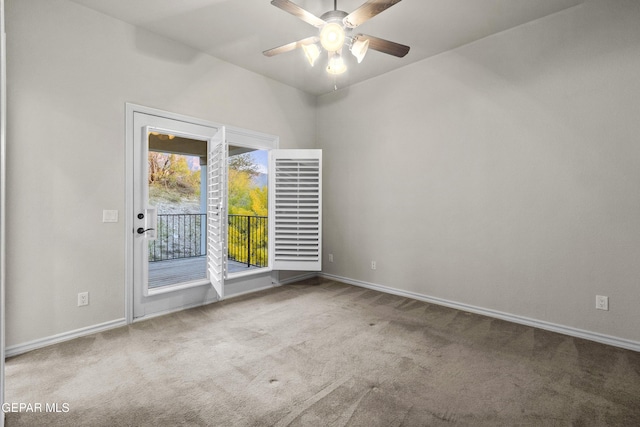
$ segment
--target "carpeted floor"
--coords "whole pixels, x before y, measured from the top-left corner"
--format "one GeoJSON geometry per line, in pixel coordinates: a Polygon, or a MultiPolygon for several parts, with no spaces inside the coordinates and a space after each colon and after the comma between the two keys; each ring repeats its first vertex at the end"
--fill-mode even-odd
{"type": "Polygon", "coordinates": [[[640,354],[515,324],[321,279],[315,279],[153,319],[28,353],[7,360],[6,399],[10,402],[58,404],[59,413],[36,412],[6,413],[7,426],[347,426],[513,426],[517,425],[640,426],[640,354]]]}

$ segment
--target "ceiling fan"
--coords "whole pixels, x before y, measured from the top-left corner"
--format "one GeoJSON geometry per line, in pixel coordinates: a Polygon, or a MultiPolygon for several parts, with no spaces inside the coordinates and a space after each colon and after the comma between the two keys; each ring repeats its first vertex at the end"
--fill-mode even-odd
{"type": "Polygon", "coordinates": [[[348,13],[337,9],[337,0],[334,0],[334,10],[329,11],[318,17],[307,11],[289,0],[272,0],[271,4],[295,16],[320,30],[318,35],[310,37],[278,47],[264,51],[264,55],[269,57],[296,49],[302,48],[312,67],[320,56],[321,50],[317,43],[328,52],[328,61],[327,72],[334,75],[341,74],[347,70],[342,54],[343,48],[347,47],[360,64],[369,48],[374,50],[398,57],[404,57],[411,47],[365,34],[358,34],[352,35],[353,30],[360,25],[394,5],[402,0],[368,0],[355,11],[348,13]]]}

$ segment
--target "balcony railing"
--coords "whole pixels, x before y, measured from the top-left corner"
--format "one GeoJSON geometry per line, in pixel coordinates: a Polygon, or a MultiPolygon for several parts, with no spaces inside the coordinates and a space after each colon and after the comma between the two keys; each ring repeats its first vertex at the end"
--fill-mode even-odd
{"type": "MultiPolygon", "coordinates": [[[[149,262],[161,261],[202,256],[206,255],[206,214],[157,214],[157,236],[155,240],[149,242],[149,262]]],[[[268,265],[268,217],[237,215],[228,215],[228,226],[227,233],[228,259],[245,264],[249,267],[264,267],[268,265]]]]}
{"type": "Polygon", "coordinates": [[[206,220],[206,214],[157,214],[157,236],[155,240],[149,242],[149,262],[195,257],[206,255],[206,241],[203,237],[203,233],[206,220]]]}
{"type": "Polygon", "coordinates": [[[256,216],[234,215],[228,215],[228,259],[245,264],[249,267],[253,266],[258,267],[266,267],[268,264],[268,217],[256,216]]]}

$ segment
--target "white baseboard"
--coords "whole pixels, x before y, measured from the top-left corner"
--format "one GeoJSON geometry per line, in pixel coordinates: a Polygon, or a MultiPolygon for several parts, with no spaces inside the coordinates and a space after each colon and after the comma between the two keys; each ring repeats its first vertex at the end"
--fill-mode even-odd
{"type": "Polygon", "coordinates": [[[123,326],[126,326],[126,319],[122,318],[107,322],[51,336],[12,346],[6,348],[5,353],[5,357],[11,357],[37,349],[70,340],[80,337],[96,333],[123,326]]]}
{"type": "MultiPolygon", "coordinates": [[[[5,357],[12,357],[37,349],[51,345],[67,341],[80,337],[127,325],[126,318],[111,321],[43,338],[12,346],[5,348],[5,357]]],[[[244,291],[229,295],[224,299],[229,299],[256,292],[279,286],[285,283],[289,283],[317,276],[316,272],[295,277],[282,282],[274,282],[270,285],[244,291]]],[[[216,300],[204,302],[151,314],[139,318],[133,319],[133,323],[146,320],[184,310],[216,302],[216,300]]]]}
{"type": "Polygon", "coordinates": [[[219,299],[212,299],[208,300],[202,301],[165,310],[163,310],[147,314],[139,317],[133,318],[132,323],[140,322],[159,317],[194,308],[200,307],[220,301],[219,299]]]}
{"type": "Polygon", "coordinates": [[[238,297],[250,294],[269,289],[280,286],[280,285],[276,283],[272,283],[274,284],[253,289],[251,289],[236,293],[233,293],[229,295],[225,295],[224,301],[225,300],[232,299],[238,297]]]}
{"type": "MultiPolygon", "coordinates": [[[[312,278],[317,276],[385,293],[396,295],[486,316],[579,338],[640,352],[640,342],[584,330],[493,310],[412,292],[397,289],[381,285],[330,274],[313,272],[296,276],[280,281],[274,282],[272,285],[228,296],[232,298],[270,288],[312,278]]],[[[5,357],[10,357],[55,344],[92,334],[127,325],[126,319],[123,318],[95,325],[8,347],[5,351],[5,357]]],[[[149,319],[148,317],[139,320],[149,319]]]]}
{"type": "Polygon", "coordinates": [[[322,275],[318,272],[309,272],[311,273],[307,273],[300,275],[299,275],[282,280],[278,280],[277,282],[274,282],[274,285],[284,285],[308,279],[315,277],[321,276],[322,275]]]}
{"type": "Polygon", "coordinates": [[[640,342],[584,330],[525,317],[457,302],[393,288],[385,286],[325,273],[319,273],[318,276],[357,286],[382,292],[414,299],[434,304],[474,313],[511,322],[588,340],[635,351],[640,352],[640,342]]]}

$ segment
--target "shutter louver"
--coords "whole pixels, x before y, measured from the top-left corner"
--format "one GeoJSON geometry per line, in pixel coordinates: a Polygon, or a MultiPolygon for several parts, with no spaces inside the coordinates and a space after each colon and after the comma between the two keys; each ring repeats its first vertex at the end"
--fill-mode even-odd
{"type": "Polygon", "coordinates": [[[269,194],[272,201],[272,224],[274,228],[273,239],[270,250],[274,269],[283,270],[321,271],[321,243],[322,239],[321,216],[322,209],[321,202],[321,150],[276,150],[272,154],[271,171],[273,171],[272,189],[269,194]]]}
{"type": "Polygon", "coordinates": [[[224,139],[224,129],[221,129],[218,135],[213,139],[209,141],[207,160],[207,200],[207,266],[208,278],[216,291],[220,299],[224,298],[225,245],[226,237],[226,180],[227,154],[226,143],[224,139]]]}

